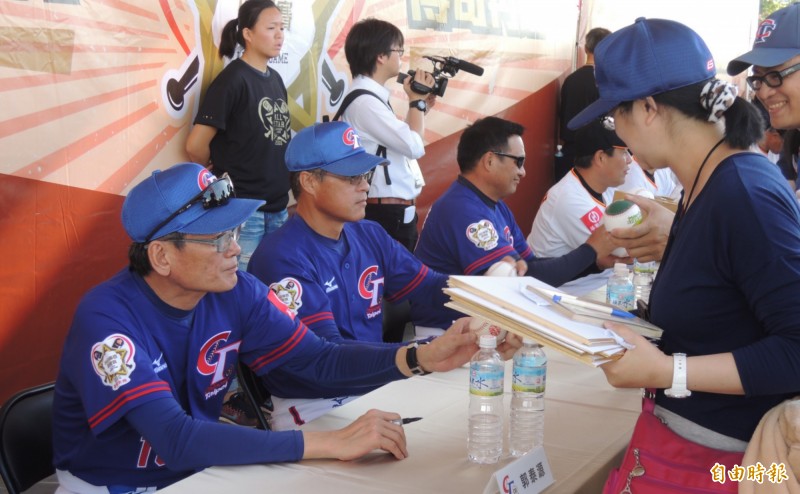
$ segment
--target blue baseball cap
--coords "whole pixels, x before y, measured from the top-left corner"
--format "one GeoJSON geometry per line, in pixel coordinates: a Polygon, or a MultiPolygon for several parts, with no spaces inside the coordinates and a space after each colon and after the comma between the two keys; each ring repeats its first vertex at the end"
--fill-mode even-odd
{"type": "Polygon", "coordinates": [[[678,22],[662,19],[647,19],[640,17],[631,25],[614,32],[602,40],[595,49],[595,78],[599,93],[599,98],[568,122],[568,128],[575,130],[604,115],[623,102],[632,101],[683,87],[710,79],[716,75],[716,68],[713,56],[703,40],[690,28],[678,22]]]}
{"type": "Polygon", "coordinates": [[[134,242],[145,242],[175,232],[191,234],[213,234],[233,229],[245,222],[265,201],[257,200],[220,197],[228,191],[232,192],[232,184],[227,177],[219,179],[203,166],[195,163],[179,163],[163,171],[157,170],[131,190],[124,201],[121,214],[123,227],[134,242]]]}
{"type": "Polygon", "coordinates": [[[290,172],[308,171],[316,169],[322,169],[338,175],[347,176],[355,176],[365,173],[379,165],[388,163],[387,159],[368,153],[361,145],[361,139],[353,128],[346,122],[337,121],[331,122],[319,123],[301,130],[292,138],[287,148],[285,156],[286,166],[290,172]]]}
{"type": "Polygon", "coordinates": [[[727,69],[728,75],[737,75],[752,65],[767,67],[777,66],[800,54],[800,3],[793,3],[787,7],[773,12],[768,18],[761,22],[758,28],[753,45],[752,50],[729,62],[727,69]]]}

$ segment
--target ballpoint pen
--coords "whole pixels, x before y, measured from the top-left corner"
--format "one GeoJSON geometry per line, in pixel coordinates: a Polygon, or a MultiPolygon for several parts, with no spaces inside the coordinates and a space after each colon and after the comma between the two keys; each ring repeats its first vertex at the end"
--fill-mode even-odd
{"type": "Polygon", "coordinates": [[[570,305],[581,307],[622,318],[631,319],[635,317],[634,315],[624,310],[613,308],[608,306],[579,299],[573,296],[541,288],[535,288],[550,297],[554,303],[570,305]]]}
{"type": "Polygon", "coordinates": [[[411,417],[409,418],[395,419],[391,421],[393,424],[398,425],[403,425],[415,422],[422,419],[422,417],[411,417]]]}

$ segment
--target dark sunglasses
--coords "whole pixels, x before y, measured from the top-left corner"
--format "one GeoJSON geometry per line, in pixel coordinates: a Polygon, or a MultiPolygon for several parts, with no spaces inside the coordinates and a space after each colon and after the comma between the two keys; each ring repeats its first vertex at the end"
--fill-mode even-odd
{"type": "Polygon", "coordinates": [[[226,204],[231,197],[235,197],[234,188],[232,181],[226,172],[223,176],[213,181],[204,189],[153,229],[146,237],[144,243],[148,243],[157,232],[175,218],[189,209],[196,203],[201,203],[204,209],[208,209],[226,204]]]}
{"type": "Polygon", "coordinates": [[[494,151],[490,151],[494,154],[504,157],[511,158],[515,163],[518,169],[522,169],[524,165],[525,156],[517,156],[502,152],[494,151]]]}
{"type": "Polygon", "coordinates": [[[755,91],[759,91],[763,84],[765,84],[769,87],[776,88],[781,86],[785,77],[800,70],[800,63],[799,63],[779,71],[771,71],[759,76],[750,76],[746,78],[747,84],[755,91]]]}

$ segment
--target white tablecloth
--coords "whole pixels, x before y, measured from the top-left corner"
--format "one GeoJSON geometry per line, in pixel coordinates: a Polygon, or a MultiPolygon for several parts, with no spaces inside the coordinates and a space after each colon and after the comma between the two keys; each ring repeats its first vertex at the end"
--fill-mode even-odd
{"type": "MultiPolygon", "coordinates": [[[[512,461],[507,452],[497,465],[475,465],[467,460],[466,449],[468,389],[468,369],[462,368],[446,373],[413,378],[388,384],[304,426],[303,430],[327,430],[343,427],[368,410],[374,408],[396,412],[405,417],[424,417],[419,421],[405,426],[409,457],[401,461],[381,452],[375,452],[359,460],[348,462],[333,460],[305,460],[300,463],[209,468],[159,492],[171,493],[253,492],[332,493],[481,493],[494,471],[512,461]]],[[[554,351],[549,351],[545,421],[545,451],[556,481],[546,492],[551,493],[600,492],[609,468],[615,466],[628,441],[640,407],[640,390],[616,390],[608,384],[601,370],[570,359],[554,351]]],[[[506,416],[510,400],[510,366],[506,374],[506,416]]]]}

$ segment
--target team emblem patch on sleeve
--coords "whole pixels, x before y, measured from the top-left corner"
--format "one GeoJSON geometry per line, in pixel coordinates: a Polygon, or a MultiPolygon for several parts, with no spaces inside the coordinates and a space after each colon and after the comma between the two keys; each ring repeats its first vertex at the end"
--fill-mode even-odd
{"type": "Polygon", "coordinates": [[[114,334],[93,345],[91,352],[93,368],[101,379],[104,385],[109,386],[115,391],[130,381],[130,377],[135,368],[134,356],[135,348],[129,337],[119,334],[114,334]]]}
{"type": "Polygon", "coordinates": [[[296,315],[298,311],[302,306],[302,286],[295,278],[288,277],[270,285],[270,288],[281,302],[283,302],[291,313],[296,315]]]}
{"type": "Polygon", "coordinates": [[[588,212],[583,216],[581,218],[582,223],[592,232],[600,226],[604,213],[596,206],[588,212]]]}
{"type": "Polygon", "coordinates": [[[466,231],[467,238],[477,247],[487,251],[495,248],[498,244],[498,234],[492,222],[487,219],[483,219],[478,222],[470,224],[467,228],[466,231]]]}

